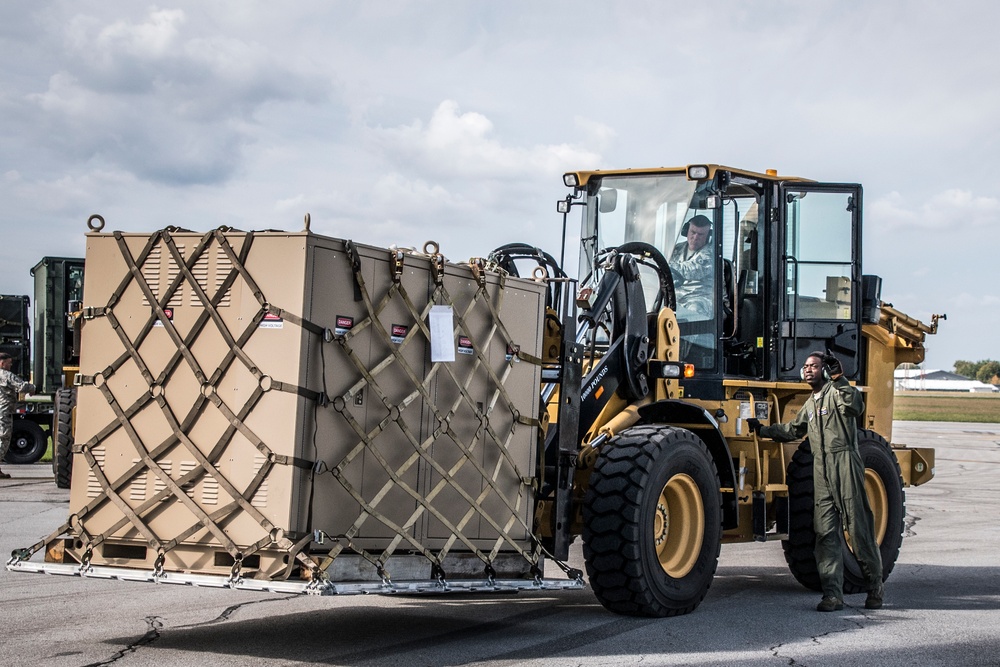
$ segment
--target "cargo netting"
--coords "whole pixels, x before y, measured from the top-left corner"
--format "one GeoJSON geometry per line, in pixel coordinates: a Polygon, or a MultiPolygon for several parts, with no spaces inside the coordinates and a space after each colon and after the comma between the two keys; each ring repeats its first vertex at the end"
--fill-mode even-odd
{"type": "MultiPolygon", "coordinates": [[[[86,320],[104,319],[116,335],[101,344],[121,346],[120,354],[102,371],[76,377],[82,391],[99,391],[115,417],[88,440],[74,444],[75,466],[86,464],[89,482],[101,490],[46,539],[15,553],[11,561],[25,561],[50,543],[65,540],[67,560],[88,569],[101,544],[119,539],[148,545],[154,580],[171,572],[171,552],[200,534],[232,558],[231,582],[246,578],[282,580],[295,576],[323,587],[331,566],[344,554],[357,554],[377,572],[383,586],[392,586],[391,558],[396,554],[420,555],[430,565],[431,579],[447,582],[446,558],[455,551],[478,559],[484,579],[493,580],[497,556],[516,554],[536,581],[542,576],[543,551],[530,524],[537,484],[536,455],[529,469],[508,451],[517,429],[540,429],[537,396],[523,414],[504,384],[517,363],[542,363],[507,331],[503,298],[504,276],[479,259],[465,265],[477,287],[455,296],[445,286],[446,260],[435,248],[427,254],[385,249],[391,276],[378,291],[367,282],[358,251],[350,241],[342,242],[352,268],[353,301],[363,304],[362,317],[345,330],[333,321],[313,321],[282,307],[280,295],[265,293],[247,267],[259,233],[220,228],[199,236],[185,251],[174,238],[184,230],[169,228],[151,234],[137,253],[119,232],[112,233],[128,270],[105,304],[86,304],[86,320]],[[295,394],[307,403],[315,439],[319,413],[337,413],[352,436],[337,460],[285,454],[256,432],[247,419],[270,391],[295,394]],[[300,386],[245,350],[269,318],[301,328],[310,354],[319,355],[323,369],[313,386],[300,386]],[[414,367],[410,346],[430,347],[428,317],[432,306],[452,307],[455,338],[468,343],[472,372],[460,373],[451,362],[414,367]],[[291,466],[303,482],[309,516],[295,528],[274,523],[254,500],[278,469],[291,466]],[[354,501],[353,518],[345,530],[312,523],[312,495],[321,484],[335,484],[354,501]],[[248,482],[238,483],[221,472],[220,457],[232,454],[237,435],[262,463],[248,482]],[[236,329],[220,315],[220,306],[238,285],[256,301],[257,310],[236,329]],[[110,436],[126,434],[133,463],[122,474],[108,475],[101,446],[110,436]],[[117,310],[124,294],[137,289],[150,307],[148,320],[137,328],[125,326],[117,310]],[[232,373],[251,374],[256,383],[240,405],[224,399],[218,388],[232,373]],[[408,261],[430,266],[429,293],[414,294],[400,278],[408,261]],[[225,341],[226,354],[210,367],[199,359],[194,346],[208,331],[225,341]],[[213,410],[229,424],[213,442],[195,442],[190,433],[213,410]],[[157,368],[147,361],[146,342],[161,327],[170,339],[169,359],[157,368]],[[156,441],[144,436],[134,424],[148,410],[170,424],[171,435],[156,441]],[[170,306],[184,290],[201,310],[188,327],[172,321],[170,306]],[[193,377],[201,388],[183,410],[167,399],[174,380],[193,377]],[[116,394],[114,377],[126,370],[146,383],[137,399],[124,399],[116,394]],[[146,266],[152,256],[166,257],[177,269],[167,284],[154,285],[146,266]],[[209,480],[229,501],[211,508],[197,501],[190,489],[209,480]],[[373,426],[357,418],[348,407],[364,394],[384,415],[373,426]],[[405,332],[392,330],[380,316],[391,304],[403,304],[412,324],[405,332]],[[188,519],[166,531],[152,527],[159,512],[181,505],[188,519]],[[246,567],[252,556],[266,552],[284,553],[283,566],[272,571],[246,567]],[[378,549],[365,548],[357,538],[372,521],[390,534],[378,549]],[[96,532],[87,529],[91,514],[115,506],[121,518],[96,532]],[[380,466],[381,486],[355,484],[361,463],[380,466]],[[437,541],[421,539],[413,526],[433,519],[447,536],[437,541]],[[184,470],[164,464],[165,454],[178,448],[197,465],[184,470]],[[229,269],[210,282],[200,269],[212,253],[229,269]],[[237,541],[229,527],[250,517],[257,539],[237,541]],[[130,485],[148,477],[156,491],[139,501],[129,495],[130,485]],[[326,366],[339,355],[354,376],[330,378],[326,366]],[[491,390],[487,400],[468,391],[473,375],[484,378],[491,390]],[[414,508],[404,517],[388,504],[402,492],[414,508]],[[477,423],[473,437],[452,427],[459,417],[477,423]],[[388,455],[385,434],[392,430],[391,447],[405,443],[406,456],[388,455]],[[366,361],[360,343],[386,353],[366,361]],[[487,354],[499,346],[508,351],[501,365],[487,354]],[[472,526],[493,536],[487,543],[470,535],[472,526]],[[489,327],[469,326],[470,318],[489,322],[489,327]],[[462,482],[470,476],[482,481],[477,486],[462,482]],[[484,447],[495,453],[485,464],[484,447]]],[[[578,573],[557,562],[570,577],[578,573]]]]}

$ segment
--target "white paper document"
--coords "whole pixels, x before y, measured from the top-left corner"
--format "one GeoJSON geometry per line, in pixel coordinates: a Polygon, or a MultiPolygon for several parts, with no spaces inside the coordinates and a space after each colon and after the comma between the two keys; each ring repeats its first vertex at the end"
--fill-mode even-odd
{"type": "Polygon", "coordinates": [[[440,362],[455,362],[454,319],[452,307],[447,305],[436,305],[431,307],[429,315],[429,323],[431,350],[431,361],[435,363],[440,362]]]}

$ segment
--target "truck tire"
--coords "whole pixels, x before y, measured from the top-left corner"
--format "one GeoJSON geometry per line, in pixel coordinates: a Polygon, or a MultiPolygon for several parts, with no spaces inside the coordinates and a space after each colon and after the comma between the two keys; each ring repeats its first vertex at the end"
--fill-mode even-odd
{"type": "MultiPolygon", "coordinates": [[[[901,548],[905,516],[905,497],[902,478],[898,462],[887,441],[875,432],[867,430],[858,430],[859,453],[865,466],[865,487],[874,518],[876,537],[882,561],[883,580],[887,579],[893,569],[901,548]]],[[[787,475],[789,490],[789,538],[782,542],[785,559],[794,577],[808,589],[822,591],[814,554],[815,534],[813,528],[813,457],[808,441],[803,441],[790,462],[787,475]]],[[[865,593],[867,585],[845,536],[843,540],[844,568],[844,594],[865,593]]]]}
{"type": "Polygon", "coordinates": [[[53,433],[53,447],[52,468],[56,486],[62,489],[69,489],[72,473],[72,447],[73,443],[72,424],[73,410],[76,403],[76,389],[71,387],[57,390],[54,397],[52,435],[53,433]]]}
{"type": "Polygon", "coordinates": [[[591,587],[602,605],[611,611],[625,615],[661,617],[692,612],[704,598],[712,582],[720,554],[722,530],[722,504],[718,471],[703,441],[688,430],[662,425],[645,425],[627,429],[606,444],[600,452],[583,503],[583,551],[591,587]]]}
{"type": "Polygon", "coordinates": [[[48,436],[40,426],[32,421],[22,418],[14,418],[13,423],[11,442],[3,461],[12,464],[33,464],[42,458],[48,449],[48,436]]]}

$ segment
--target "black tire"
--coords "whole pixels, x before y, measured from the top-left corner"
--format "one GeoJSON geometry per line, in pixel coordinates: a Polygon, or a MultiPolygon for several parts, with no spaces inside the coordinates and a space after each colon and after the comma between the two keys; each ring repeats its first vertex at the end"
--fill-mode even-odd
{"type": "Polygon", "coordinates": [[[52,425],[53,446],[52,468],[56,486],[62,489],[70,488],[73,461],[72,456],[73,434],[72,435],[73,413],[76,402],[76,389],[71,387],[57,390],[54,397],[53,426],[52,425]]]}
{"type": "Polygon", "coordinates": [[[590,584],[601,604],[613,612],[636,616],[662,617],[690,613],[705,597],[717,568],[722,536],[722,504],[718,472],[706,445],[692,432],[671,426],[636,426],[622,432],[603,447],[592,474],[583,509],[583,550],[590,584]]]}
{"type": "Polygon", "coordinates": [[[4,458],[5,462],[12,464],[32,464],[40,460],[46,452],[48,447],[48,437],[44,430],[37,424],[27,419],[14,417],[12,433],[10,445],[4,458]]]}
{"type": "MultiPolygon", "coordinates": [[[[859,451],[865,467],[865,486],[874,517],[877,540],[882,562],[883,580],[887,579],[893,569],[901,548],[905,516],[905,492],[898,462],[887,441],[875,432],[867,430],[858,430],[859,451]]],[[[786,561],[795,579],[811,590],[822,591],[814,554],[815,534],[813,528],[813,457],[808,441],[803,441],[790,462],[787,474],[790,516],[789,539],[782,542],[786,561]]],[[[844,594],[865,593],[867,585],[846,539],[843,542],[844,564],[844,594]]]]}

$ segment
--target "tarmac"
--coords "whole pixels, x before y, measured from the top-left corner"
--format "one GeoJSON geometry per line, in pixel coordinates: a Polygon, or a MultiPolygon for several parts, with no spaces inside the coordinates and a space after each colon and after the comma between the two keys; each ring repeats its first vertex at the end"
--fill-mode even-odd
{"type": "MultiPolygon", "coordinates": [[[[622,617],[604,611],[590,590],[510,595],[313,597],[81,579],[0,570],[0,665],[213,665],[520,665],[573,666],[581,665],[828,666],[861,665],[1000,665],[1000,528],[1000,425],[897,421],[893,441],[936,448],[936,477],[924,486],[907,489],[906,531],[901,554],[887,583],[885,606],[876,612],[863,609],[864,595],[848,596],[843,612],[814,612],[819,595],[800,586],[789,574],[778,543],[725,545],[715,581],[702,605],[690,615],[663,619],[622,617]]],[[[69,492],[55,488],[48,463],[29,466],[2,466],[15,477],[0,482],[0,553],[31,545],[67,519],[69,492]]],[[[578,543],[571,564],[583,567],[578,543]]]]}

